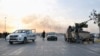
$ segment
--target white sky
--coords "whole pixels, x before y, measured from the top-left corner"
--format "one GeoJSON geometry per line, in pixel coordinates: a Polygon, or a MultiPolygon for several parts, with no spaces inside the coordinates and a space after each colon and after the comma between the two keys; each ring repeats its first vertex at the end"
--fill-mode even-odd
{"type": "MultiPolygon", "coordinates": [[[[69,23],[69,25],[73,25],[74,22],[81,22],[89,19],[88,17],[91,11],[96,8],[98,11],[99,9],[98,5],[97,7],[96,5],[100,4],[97,2],[100,2],[99,0],[92,1],[88,0],[90,1],[84,0],[85,1],[81,0],[83,1],[77,0],[70,1],[68,0],[0,0],[0,19],[2,22],[1,21],[2,25],[4,23],[4,19],[2,18],[7,17],[7,23],[9,23],[9,25],[13,26],[15,29],[24,28],[23,23],[20,21],[25,17],[31,15],[36,15],[40,16],[39,15],[43,17],[48,16],[53,17],[51,18],[60,22],[60,24],[65,25],[69,23]]],[[[91,22],[89,23],[89,27],[90,28],[86,29],[92,32],[98,32],[98,30],[97,25],[95,25],[91,22]],[[94,28],[91,27],[96,27],[94,28]]]]}

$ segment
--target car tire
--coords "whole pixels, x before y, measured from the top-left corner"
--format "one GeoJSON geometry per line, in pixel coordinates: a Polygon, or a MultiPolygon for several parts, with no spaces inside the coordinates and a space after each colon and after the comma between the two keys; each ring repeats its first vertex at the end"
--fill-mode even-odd
{"type": "Polygon", "coordinates": [[[27,38],[25,37],[22,43],[23,43],[23,44],[27,42],[27,38]]]}
{"type": "Polygon", "coordinates": [[[11,41],[9,41],[9,44],[13,44],[13,42],[11,41]]]}
{"type": "Polygon", "coordinates": [[[34,40],[33,38],[32,42],[36,41],[34,40]]]}
{"type": "Polygon", "coordinates": [[[67,41],[67,38],[64,38],[65,41],[67,41]]]}
{"type": "Polygon", "coordinates": [[[57,41],[57,37],[55,40],[57,41]]]}
{"type": "Polygon", "coordinates": [[[46,39],[49,41],[51,39],[46,39]]]}

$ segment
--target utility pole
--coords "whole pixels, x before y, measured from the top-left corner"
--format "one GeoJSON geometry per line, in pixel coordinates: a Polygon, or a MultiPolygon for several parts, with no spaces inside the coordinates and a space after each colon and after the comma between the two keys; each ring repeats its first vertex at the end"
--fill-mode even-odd
{"type": "Polygon", "coordinates": [[[5,28],[4,32],[6,33],[6,21],[7,17],[5,17],[5,28]]]}
{"type": "Polygon", "coordinates": [[[100,37],[100,13],[96,13],[96,10],[93,10],[93,11],[89,17],[89,18],[94,20],[94,24],[98,24],[99,30],[99,39],[100,37]]]}
{"type": "Polygon", "coordinates": [[[6,31],[6,21],[7,17],[5,17],[4,20],[5,21],[4,24],[4,33],[3,34],[6,41],[7,32],[6,31]]]}

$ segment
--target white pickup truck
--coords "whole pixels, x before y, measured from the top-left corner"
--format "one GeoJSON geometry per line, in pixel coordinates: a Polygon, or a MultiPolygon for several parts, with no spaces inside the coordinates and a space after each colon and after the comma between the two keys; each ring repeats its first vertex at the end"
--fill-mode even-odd
{"type": "Polygon", "coordinates": [[[25,43],[29,40],[32,40],[34,42],[36,38],[36,30],[34,28],[33,30],[27,29],[19,29],[21,30],[16,30],[16,31],[10,34],[6,37],[6,40],[10,43],[8,44],[13,44],[13,42],[20,42],[25,43]],[[34,32],[33,33],[33,31],[34,31],[34,32]]]}

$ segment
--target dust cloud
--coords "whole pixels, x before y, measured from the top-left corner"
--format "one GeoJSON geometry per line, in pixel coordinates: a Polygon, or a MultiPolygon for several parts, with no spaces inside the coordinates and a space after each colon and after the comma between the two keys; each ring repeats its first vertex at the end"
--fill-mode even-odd
{"type": "MultiPolygon", "coordinates": [[[[33,29],[35,28],[38,32],[42,32],[44,30],[47,32],[64,32],[66,30],[66,26],[60,24],[60,22],[55,20],[52,18],[48,16],[43,17],[37,16],[28,16],[24,18],[23,17],[22,23],[23,21],[24,26],[26,26],[26,28],[33,29]]],[[[58,18],[58,20],[59,20],[59,19],[58,18]]]]}

